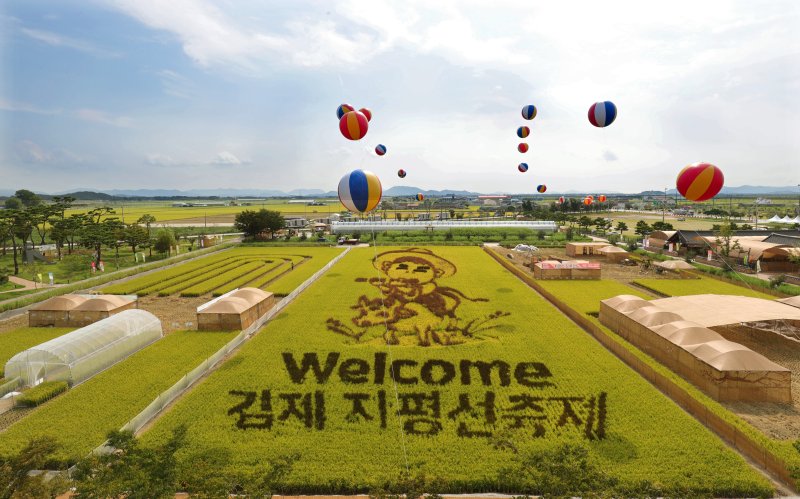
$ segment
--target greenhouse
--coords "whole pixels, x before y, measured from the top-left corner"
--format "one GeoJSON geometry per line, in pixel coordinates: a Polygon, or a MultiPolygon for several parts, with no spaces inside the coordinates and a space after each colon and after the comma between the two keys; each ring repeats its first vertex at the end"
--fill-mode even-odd
{"type": "Polygon", "coordinates": [[[82,382],[157,340],[163,336],[160,320],[150,312],[135,309],[124,311],[62,336],[30,348],[13,356],[6,364],[4,373],[6,379],[20,378],[22,385],[33,386],[45,381],[67,381],[72,385],[82,382]]]}

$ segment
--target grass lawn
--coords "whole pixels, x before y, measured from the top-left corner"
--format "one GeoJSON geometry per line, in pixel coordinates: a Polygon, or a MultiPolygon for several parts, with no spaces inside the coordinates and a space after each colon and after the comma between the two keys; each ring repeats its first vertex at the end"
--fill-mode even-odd
{"type": "Polygon", "coordinates": [[[669,296],[681,296],[699,294],[715,294],[748,296],[770,300],[776,300],[775,296],[769,295],[758,291],[758,288],[748,288],[706,277],[702,277],[698,279],[638,279],[633,282],[640,284],[648,288],[669,296]]]}

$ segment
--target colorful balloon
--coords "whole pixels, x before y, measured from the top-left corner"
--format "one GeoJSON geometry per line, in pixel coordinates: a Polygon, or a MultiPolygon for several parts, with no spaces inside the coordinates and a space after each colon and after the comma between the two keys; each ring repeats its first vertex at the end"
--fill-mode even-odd
{"type": "Polygon", "coordinates": [[[359,140],[365,136],[368,130],[368,121],[366,117],[363,113],[355,111],[351,111],[342,116],[339,127],[341,132],[344,137],[350,140],[359,140]]]}
{"type": "Polygon", "coordinates": [[[531,120],[535,118],[537,114],[537,108],[533,105],[527,105],[522,108],[522,117],[527,120],[531,120]]]}
{"type": "Polygon", "coordinates": [[[340,119],[348,112],[354,111],[354,107],[348,104],[341,104],[337,109],[337,115],[338,119],[340,119]]]}
{"type": "Polygon", "coordinates": [[[608,101],[598,102],[591,106],[588,112],[588,118],[591,124],[597,127],[605,127],[613,123],[617,115],[617,108],[612,102],[608,101]]]}
{"type": "Polygon", "coordinates": [[[594,196],[592,195],[587,195],[586,198],[593,200],[594,200],[594,196]]]}
{"type": "Polygon", "coordinates": [[[518,151],[521,153],[525,153],[528,151],[529,147],[527,143],[520,143],[518,146],[518,151]]]}
{"type": "Polygon", "coordinates": [[[382,196],[382,187],[379,179],[374,173],[358,169],[351,172],[343,176],[339,182],[338,191],[338,195],[341,202],[348,210],[355,212],[363,213],[371,211],[376,208],[380,201],[382,196]]]}
{"type": "Polygon", "coordinates": [[[588,197],[583,200],[583,204],[588,206],[592,204],[594,200],[588,197]]]}
{"type": "Polygon", "coordinates": [[[529,167],[528,168],[528,164],[523,162],[518,165],[518,170],[523,173],[527,171],[529,167]]]}
{"type": "Polygon", "coordinates": [[[608,198],[604,195],[599,195],[598,200],[601,203],[606,201],[607,199],[608,198]]]}
{"type": "Polygon", "coordinates": [[[405,170],[403,169],[399,169],[397,173],[398,177],[401,178],[405,178],[407,174],[405,170]]]}
{"type": "Polygon", "coordinates": [[[688,200],[697,202],[711,199],[719,193],[724,183],[724,176],[721,170],[717,167],[709,163],[699,162],[684,167],[679,173],[676,182],[676,186],[679,193],[688,200]]]}
{"type": "Polygon", "coordinates": [[[423,201],[424,199],[424,195],[422,193],[418,193],[417,195],[416,193],[416,200],[419,201],[423,201]]]}
{"type": "Polygon", "coordinates": [[[382,156],[386,154],[387,150],[385,146],[382,144],[378,144],[375,148],[375,152],[378,156],[382,156]]]}
{"type": "Polygon", "coordinates": [[[528,136],[530,132],[530,128],[526,126],[522,126],[517,129],[517,133],[518,137],[523,138],[529,137],[528,136]]]}
{"type": "Polygon", "coordinates": [[[542,193],[546,192],[547,189],[546,185],[541,184],[543,185],[537,185],[537,192],[542,193]]]}
{"type": "Polygon", "coordinates": [[[367,108],[362,108],[358,111],[360,112],[366,116],[367,120],[367,121],[371,121],[372,115],[372,111],[367,108]]]}
{"type": "Polygon", "coordinates": [[[565,198],[562,196],[558,198],[558,202],[559,204],[563,204],[565,202],[565,198]]]}

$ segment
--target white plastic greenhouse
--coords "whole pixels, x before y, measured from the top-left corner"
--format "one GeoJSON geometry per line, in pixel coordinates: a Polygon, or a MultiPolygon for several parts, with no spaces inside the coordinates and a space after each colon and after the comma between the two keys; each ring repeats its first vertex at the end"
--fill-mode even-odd
{"type": "Polygon", "coordinates": [[[54,339],[30,348],[13,356],[6,364],[4,373],[6,379],[20,378],[22,385],[31,386],[47,381],[66,380],[72,385],[82,382],[157,340],[163,336],[160,320],[149,312],[137,309],[124,311],[54,339]]]}

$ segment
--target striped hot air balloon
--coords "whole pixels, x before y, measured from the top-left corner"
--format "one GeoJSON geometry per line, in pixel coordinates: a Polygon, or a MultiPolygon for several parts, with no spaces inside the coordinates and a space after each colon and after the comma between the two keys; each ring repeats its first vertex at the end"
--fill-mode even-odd
{"type": "Polygon", "coordinates": [[[526,126],[522,126],[517,129],[517,136],[521,138],[527,138],[530,132],[530,128],[526,126]]]}
{"type": "Polygon", "coordinates": [[[563,204],[565,202],[565,198],[562,196],[558,198],[558,202],[559,204],[563,204]]]}
{"type": "Polygon", "coordinates": [[[380,201],[382,196],[382,187],[379,179],[374,173],[358,169],[351,172],[343,176],[339,182],[338,191],[338,195],[341,202],[348,210],[355,212],[363,213],[371,211],[376,208],[380,201]]]}
{"type": "Polygon", "coordinates": [[[697,202],[707,200],[712,198],[719,193],[724,183],[724,177],[722,171],[717,167],[709,163],[699,162],[684,167],[677,176],[676,186],[681,195],[688,200],[697,202]]]}
{"type": "Polygon", "coordinates": [[[591,124],[597,127],[605,127],[613,123],[617,115],[617,108],[612,102],[608,101],[593,103],[588,112],[588,118],[591,124]]]}
{"type": "Polygon", "coordinates": [[[518,165],[518,170],[521,172],[527,172],[528,168],[528,164],[523,162],[518,165]]]}
{"type": "Polygon", "coordinates": [[[527,143],[519,143],[518,147],[518,151],[521,153],[525,153],[528,151],[529,147],[527,143]]]}
{"type": "Polygon", "coordinates": [[[375,148],[375,152],[378,156],[382,156],[386,154],[387,150],[385,145],[381,144],[378,144],[375,148]]]}
{"type": "Polygon", "coordinates": [[[337,109],[337,118],[341,120],[342,116],[348,112],[354,111],[355,110],[353,106],[345,103],[346,104],[341,104],[337,109]]]}
{"type": "Polygon", "coordinates": [[[606,201],[607,199],[608,198],[604,195],[599,195],[598,200],[601,203],[606,201]]]}
{"type": "Polygon", "coordinates": [[[423,201],[424,199],[424,195],[421,193],[417,193],[415,197],[417,201],[423,201]]]}
{"type": "Polygon", "coordinates": [[[535,118],[537,114],[537,108],[533,105],[527,105],[522,108],[522,112],[521,113],[523,118],[527,120],[531,120],[535,118]]]}
{"type": "Polygon", "coordinates": [[[545,193],[547,189],[546,185],[542,184],[537,186],[537,192],[541,193],[545,193]]]}
{"type": "Polygon", "coordinates": [[[356,111],[351,111],[342,116],[339,127],[341,132],[344,137],[350,140],[359,140],[367,134],[368,128],[368,121],[366,117],[363,113],[356,111]]]}
{"type": "Polygon", "coordinates": [[[372,115],[372,111],[367,108],[363,108],[359,109],[359,113],[360,112],[365,115],[365,116],[367,119],[367,121],[371,121],[372,115]]]}
{"type": "Polygon", "coordinates": [[[591,205],[593,203],[593,199],[589,197],[587,197],[583,200],[583,204],[587,206],[591,205]]]}
{"type": "Polygon", "coordinates": [[[405,178],[407,174],[405,170],[403,169],[399,169],[397,173],[398,177],[401,178],[405,178]]]}

